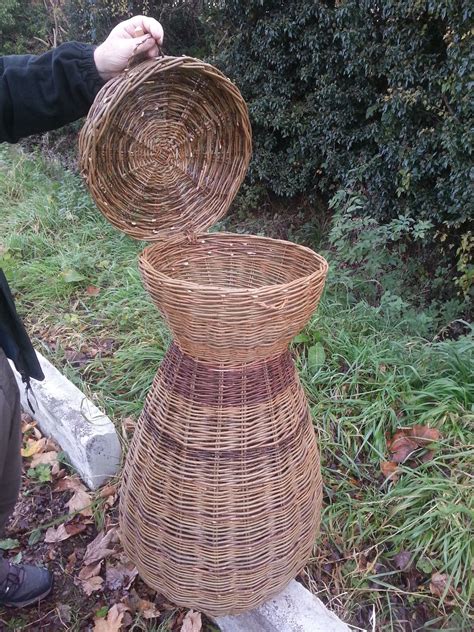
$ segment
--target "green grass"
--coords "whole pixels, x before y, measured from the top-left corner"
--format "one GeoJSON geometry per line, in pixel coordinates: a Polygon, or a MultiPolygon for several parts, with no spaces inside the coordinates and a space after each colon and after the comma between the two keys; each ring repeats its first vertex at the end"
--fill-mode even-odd
{"type": "MultiPolygon", "coordinates": [[[[344,276],[332,270],[318,313],[293,347],[310,402],[321,450],[325,490],[322,535],[304,575],[306,583],[344,617],[362,627],[373,626],[379,630],[468,630],[471,625],[469,603],[473,593],[472,485],[474,400],[472,333],[456,341],[432,342],[439,325],[429,311],[419,312],[396,303],[373,306],[361,299],[360,286],[355,294],[344,276]],[[398,482],[386,482],[380,472],[380,462],[388,459],[387,436],[399,428],[417,423],[438,428],[443,435],[432,459],[413,467],[403,466],[398,482]],[[431,594],[429,586],[432,572],[447,575],[445,595],[431,594]],[[411,570],[401,572],[395,563],[400,551],[411,554],[411,570]],[[326,357],[320,365],[308,359],[308,350],[316,344],[326,357]]],[[[3,203],[0,218],[0,267],[4,268],[35,344],[98,402],[119,424],[124,417],[137,415],[171,337],[140,283],[136,257],[143,247],[111,227],[95,209],[77,175],[12,149],[0,146],[0,192],[3,203]],[[93,357],[79,369],[71,367],[71,349],[93,357]],[[105,341],[113,340],[113,354],[103,353],[105,341]],[[90,296],[87,286],[99,287],[98,296],[90,296]]]]}

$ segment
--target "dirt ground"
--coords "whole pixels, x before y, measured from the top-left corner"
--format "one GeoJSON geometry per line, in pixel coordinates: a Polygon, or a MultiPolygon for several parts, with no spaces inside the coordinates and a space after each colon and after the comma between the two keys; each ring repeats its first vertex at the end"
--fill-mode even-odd
{"type": "Polygon", "coordinates": [[[29,631],[69,630],[74,631],[115,632],[122,630],[144,630],[168,632],[212,632],[218,629],[200,613],[179,609],[144,584],[140,579],[132,563],[125,557],[118,538],[117,487],[111,483],[94,494],[90,493],[65,462],[65,458],[56,444],[42,436],[35,423],[28,415],[22,414],[24,467],[22,492],[4,539],[0,541],[0,546],[8,557],[15,561],[46,566],[54,573],[55,585],[53,594],[39,605],[20,610],[0,608],[0,630],[29,631]]]}

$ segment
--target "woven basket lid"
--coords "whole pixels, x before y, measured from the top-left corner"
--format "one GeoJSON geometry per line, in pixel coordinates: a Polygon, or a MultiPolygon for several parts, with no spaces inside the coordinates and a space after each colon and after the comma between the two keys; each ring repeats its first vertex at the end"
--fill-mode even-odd
{"type": "Polygon", "coordinates": [[[106,84],[98,94],[90,110],[79,140],[80,166],[91,193],[99,209],[113,225],[133,237],[150,241],[181,239],[185,235],[206,231],[219,219],[225,215],[245,176],[251,153],[251,130],[246,104],[236,86],[212,65],[189,57],[160,57],[139,63],[106,84]]]}

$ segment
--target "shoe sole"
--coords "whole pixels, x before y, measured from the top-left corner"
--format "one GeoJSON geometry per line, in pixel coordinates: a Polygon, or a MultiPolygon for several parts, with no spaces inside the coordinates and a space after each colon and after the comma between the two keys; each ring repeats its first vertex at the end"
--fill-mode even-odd
{"type": "Polygon", "coordinates": [[[17,609],[19,608],[23,608],[34,605],[46,598],[51,594],[54,588],[54,578],[53,576],[50,587],[43,593],[39,596],[35,597],[34,600],[28,600],[23,602],[9,603],[5,602],[0,604],[1,607],[13,608],[17,609]]]}

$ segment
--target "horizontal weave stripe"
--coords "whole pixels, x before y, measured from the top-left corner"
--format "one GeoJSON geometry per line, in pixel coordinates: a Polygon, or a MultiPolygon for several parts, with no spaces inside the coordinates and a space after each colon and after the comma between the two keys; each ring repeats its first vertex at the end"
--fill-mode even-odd
{"type": "Polygon", "coordinates": [[[268,361],[240,367],[222,369],[218,366],[200,363],[182,351],[174,342],[162,362],[159,371],[161,381],[172,393],[195,403],[222,408],[233,406],[250,406],[268,401],[275,398],[293,384],[297,378],[291,354],[287,351],[268,361]]]}
{"type": "Polygon", "coordinates": [[[278,443],[267,446],[256,446],[248,448],[244,445],[239,449],[210,450],[186,446],[179,442],[161,428],[157,428],[156,424],[153,419],[145,409],[142,413],[145,432],[149,432],[159,443],[158,450],[162,449],[171,450],[178,456],[185,455],[187,459],[193,460],[224,461],[232,461],[240,459],[250,460],[264,456],[269,459],[277,457],[280,452],[298,448],[300,446],[302,437],[306,424],[311,424],[311,420],[309,410],[305,409],[302,413],[294,432],[281,439],[278,443]]]}

